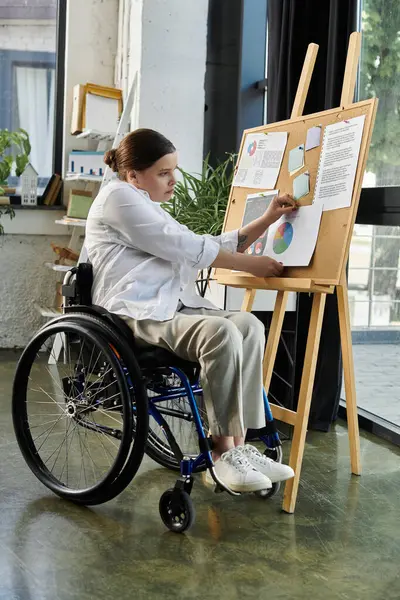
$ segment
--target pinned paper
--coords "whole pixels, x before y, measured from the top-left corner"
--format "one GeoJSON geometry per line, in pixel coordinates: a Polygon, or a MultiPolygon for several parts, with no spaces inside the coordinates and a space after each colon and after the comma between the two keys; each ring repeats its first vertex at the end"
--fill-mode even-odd
{"type": "Polygon", "coordinates": [[[315,189],[314,203],[321,203],[324,211],[345,208],[351,206],[354,184],[362,138],[365,119],[365,114],[356,117],[326,126],[323,140],[315,189]]]}
{"type": "Polygon", "coordinates": [[[292,149],[289,153],[289,158],[288,169],[291,174],[302,168],[304,165],[304,145],[300,145],[297,147],[292,149]]]}
{"type": "MultiPolygon", "coordinates": [[[[279,194],[279,190],[274,190],[270,191],[265,191],[254,194],[247,195],[245,210],[242,222],[242,227],[247,225],[264,214],[273,199],[279,194]]],[[[267,231],[264,231],[259,238],[250,245],[246,251],[247,254],[254,255],[261,255],[265,248],[267,231]]]]}
{"type": "Polygon", "coordinates": [[[310,189],[310,175],[308,171],[306,171],[296,177],[293,181],[293,195],[295,200],[298,200],[309,193],[310,189]]]}
{"type": "Polygon", "coordinates": [[[322,206],[314,203],[313,205],[301,207],[296,211],[288,215],[283,216],[273,225],[269,227],[267,240],[264,252],[264,255],[271,257],[280,262],[285,266],[308,266],[310,262],[315,249],[319,231],[322,211],[322,206]]]}
{"type": "Polygon", "coordinates": [[[320,124],[319,126],[315,126],[307,130],[306,146],[305,149],[307,151],[319,146],[320,144],[321,130],[322,126],[320,124]]]}
{"type": "Polygon", "coordinates": [[[276,182],[278,178],[284,153],[286,148],[288,134],[285,132],[271,132],[269,133],[247,134],[244,143],[238,167],[235,173],[233,185],[239,187],[243,187],[261,189],[274,189],[276,182]]]}

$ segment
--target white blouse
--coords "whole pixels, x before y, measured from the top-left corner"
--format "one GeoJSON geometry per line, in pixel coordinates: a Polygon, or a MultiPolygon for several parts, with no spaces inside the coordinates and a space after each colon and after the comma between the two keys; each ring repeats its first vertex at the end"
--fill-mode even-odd
{"type": "Polygon", "coordinates": [[[152,201],[148,194],[125,182],[113,181],[103,188],[92,204],[87,220],[85,244],[89,259],[93,266],[94,280],[92,291],[93,304],[102,306],[112,313],[138,319],[168,320],[174,316],[180,301],[187,307],[217,308],[208,300],[203,298],[196,293],[195,281],[199,270],[210,266],[214,261],[221,247],[233,252],[237,251],[238,239],[238,229],[218,236],[198,235],[179,223],[158,204],[152,201]]]}

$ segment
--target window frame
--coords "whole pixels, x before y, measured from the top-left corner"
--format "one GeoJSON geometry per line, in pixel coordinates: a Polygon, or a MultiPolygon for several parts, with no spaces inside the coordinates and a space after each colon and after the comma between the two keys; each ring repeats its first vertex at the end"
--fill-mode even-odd
{"type": "MultiPolygon", "coordinates": [[[[371,225],[400,226],[400,186],[390,186],[380,187],[366,187],[361,190],[360,200],[355,222],[358,224],[371,225]]],[[[400,427],[394,423],[388,421],[376,414],[368,411],[358,406],[358,417],[360,428],[369,432],[394,444],[400,446],[400,427]]],[[[347,421],[346,401],[343,397],[340,400],[338,416],[347,421]]],[[[358,0],[358,31],[362,31],[361,22],[361,18],[362,0],[358,0]]],[[[359,101],[359,85],[361,65],[359,63],[358,70],[358,74],[355,97],[359,101]]]]}
{"type": "MultiPolygon", "coordinates": [[[[362,188],[356,221],[357,224],[381,225],[400,225],[400,186],[389,186],[385,187],[370,187],[362,188]]],[[[362,32],[362,6],[363,0],[358,0],[357,27],[358,31],[362,32]]],[[[356,101],[360,100],[360,83],[361,61],[359,61],[358,68],[358,72],[355,95],[356,101]]]]}
{"type": "Polygon", "coordinates": [[[68,0],[58,0],[57,5],[56,28],[56,56],[55,89],[55,120],[53,144],[53,171],[58,174],[62,175],[63,157],[63,137],[64,115],[65,74],[65,60],[66,38],[67,4],[68,0]]]}
{"type": "MultiPolygon", "coordinates": [[[[10,89],[13,89],[13,66],[30,66],[44,68],[55,68],[55,95],[53,145],[52,171],[61,175],[63,162],[63,147],[64,137],[63,133],[64,121],[65,64],[66,30],[67,0],[57,0],[55,61],[49,60],[49,52],[37,52],[33,53],[28,51],[7,50],[9,59],[4,67],[6,70],[5,76],[9,78],[10,89]]],[[[11,130],[12,128],[14,116],[13,110],[10,111],[8,107],[0,107],[0,110],[7,111],[7,116],[4,121],[7,127],[11,130]]],[[[21,201],[20,196],[13,196],[12,208],[18,208],[21,201]]],[[[60,203],[61,193],[54,206],[62,204],[60,203]]],[[[36,208],[41,208],[45,209],[50,208],[39,204],[36,208]]],[[[40,200],[41,196],[40,194],[37,199],[40,200]]]]}

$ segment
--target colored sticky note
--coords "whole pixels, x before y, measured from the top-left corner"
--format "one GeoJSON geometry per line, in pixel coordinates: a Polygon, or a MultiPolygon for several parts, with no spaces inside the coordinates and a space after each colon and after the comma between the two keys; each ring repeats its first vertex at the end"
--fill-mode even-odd
{"type": "Polygon", "coordinates": [[[289,160],[288,167],[290,174],[300,169],[304,166],[304,145],[299,145],[299,146],[290,150],[289,155],[289,160]]]}
{"type": "Polygon", "coordinates": [[[315,126],[307,130],[306,146],[305,149],[307,151],[319,146],[320,145],[321,127],[322,126],[315,126]]]}
{"type": "Polygon", "coordinates": [[[296,201],[309,193],[310,189],[310,176],[308,170],[298,176],[293,180],[293,195],[296,201]]]}
{"type": "Polygon", "coordinates": [[[67,216],[72,218],[87,219],[89,211],[94,199],[91,193],[89,192],[77,190],[71,190],[70,195],[67,212],[67,216]]]}

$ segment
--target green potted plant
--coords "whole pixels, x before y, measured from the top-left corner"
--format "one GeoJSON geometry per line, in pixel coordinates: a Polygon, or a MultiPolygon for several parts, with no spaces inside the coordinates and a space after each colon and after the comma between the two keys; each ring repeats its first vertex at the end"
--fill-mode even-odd
{"type": "MultiPolygon", "coordinates": [[[[29,161],[29,155],[31,151],[31,147],[28,133],[22,129],[12,132],[3,128],[0,132],[0,196],[3,196],[8,190],[8,179],[11,173],[14,162],[15,164],[15,171],[17,178],[21,175],[29,161]]],[[[15,214],[12,206],[8,204],[4,205],[0,205],[0,219],[3,214],[9,215],[12,220],[15,214]]],[[[4,233],[4,229],[0,221],[0,235],[4,233]]]]}
{"type": "MultiPolygon", "coordinates": [[[[202,173],[197,176],[188,173],[180,168],[181,180],[176,183],[174,195],[170,202],[162,204],[163,208],[179,222],[185,225],[195,233],[217,235],[221,233],[224,221],[230,190],[232,183],[234,166],[237,158],[235,154],[229,154],[226,160],[214,167],[209,163],[209,155],[203,162],[202,173]]],[[[210,266],[205,272],[200,271],[197,283],[200,294],[205,294],[210,278],[212,268],[210,266]]]]}

